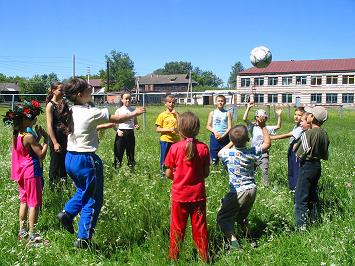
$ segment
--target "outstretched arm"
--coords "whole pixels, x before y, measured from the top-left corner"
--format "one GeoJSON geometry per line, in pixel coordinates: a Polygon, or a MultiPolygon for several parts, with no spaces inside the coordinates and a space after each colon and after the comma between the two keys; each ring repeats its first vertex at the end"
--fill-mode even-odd
{"type": "Polygon", "coordinates": [[[246,110],[243,116],[243,121],[247,123],[249,122],[248,118],[248,114],[250,110],[254,105],[254,103],[248,103],[247,106],[246,110]]]}
{"type": "Polygon", "coordinates": [[[278,135],[271,135],[270,138],[272,140],[277,140],[284,139],[288,138],[292,136],[292,132],[287,133],[278,135]]]}
{"type": "Polygon", "coordinates": [[[143,107],[137,107],[134,111],[127,114],[116,115],[118,114],[110,115],[110,117],[109,122],[116,123],[120,123],[125,121],[129,119],[137,116],[142,114],[146,112],[146,109],[143,107]]]}

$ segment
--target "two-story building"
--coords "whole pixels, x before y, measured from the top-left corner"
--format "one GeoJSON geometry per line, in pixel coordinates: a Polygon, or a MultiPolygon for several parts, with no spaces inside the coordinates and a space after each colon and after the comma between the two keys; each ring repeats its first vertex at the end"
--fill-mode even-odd
{"type": "Polygon", "coordinates": [[[354,106],[355,81],[355,58],[348,59],[333,59],[290,61],[273,61],[267,68],[259,68],[253,67],[241,72],[237,76],[237,104],[241,104],[253,99],[255,103],[268,104],[281,104],[304,105],[314,104],[319,105],[333,105],[354,106]]]}

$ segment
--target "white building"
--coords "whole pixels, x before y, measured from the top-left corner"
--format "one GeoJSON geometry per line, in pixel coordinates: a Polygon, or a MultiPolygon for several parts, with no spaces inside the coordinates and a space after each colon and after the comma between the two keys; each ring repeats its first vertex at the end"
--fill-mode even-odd
{"type": "Polygon", "coordinates": [[[281,104],[304,105],[312,104],[323,105],[334,105],[353,106],[354,102],[355,84],[354,80],[355,74],[355,57],[348,59],[335,59],[291,61],[273,61],[267,68],[258,68],[254,67],[241,72],[237,76],[237,104],[245,103],[252,97],[256,103],[273,104],[281,104]]]}

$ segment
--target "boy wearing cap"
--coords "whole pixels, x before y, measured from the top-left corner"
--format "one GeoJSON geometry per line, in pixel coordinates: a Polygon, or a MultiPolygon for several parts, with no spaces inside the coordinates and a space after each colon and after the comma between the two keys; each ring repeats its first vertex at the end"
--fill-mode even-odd
{"type": "Polygon", "coordinates": [[[295,224],[298,229],[304,229],[309,222],[315,222],[318,217],[317,208],[318,201],[317,188],[318,181],[321,175],[321,159],[326,160],[328,159],[329,138],[325,130],[320,127],[327,119],[327,112],[325,108],[320,106],[317,106],[312,108],[308,107],[305,108],[305,112],[309,114],[306,121],[311,124],[311,128],[303,133],[295,145],[294,149],[298,158],[300,158],[300,169],[295,192],[295,224]]]}
{"type": "MultiPolygon", "coordinates": [[[[247,107],[243,117],[243,119],[247,124],[248,130],[252,137],[251,146],[255,147],[259,146],[263,144],[263,137],[262,130],[258,124],[258,118],[265,118],[265,121],[267,121],[267,116],[266,112],[262,109],[257,110],[255,117],[255,122],[248,121],[248,114],[250,110],[255,104],[252,102],[247,104],[247,107]]],[[[264,186],[268,186],[269,184],[268,171],[269,173],[269,152],[267,148],[256,162],[256,166],[259,166],[262,172],[262,181],[264,186]]],[[[282,109],[278,108],[276,111],[278,118],[277,125],[271,126],[265,126],[270,135],[274,135],[276,130],[281,128],[281,119],[282,109]]]]}

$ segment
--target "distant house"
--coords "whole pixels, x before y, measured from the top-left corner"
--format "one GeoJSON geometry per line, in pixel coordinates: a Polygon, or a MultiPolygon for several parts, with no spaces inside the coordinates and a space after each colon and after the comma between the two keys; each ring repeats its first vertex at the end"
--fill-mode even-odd
{"type": "Polygon", "coordinates": [[[93,88],[92,96],[95,104],[101,104],[105,102],[106,101],[105,96],[105,88],[102,83],[101,79],[92,79],[88,81],[90,82],[89,83],[93,88]]]}
{"type": "MultiPolygon", "coordinates": [[[[136,77],[136,82],[139,86],[139,92],[147,94],[145,99],[147,103],[159,103],[163,101],[164,95],[156,95],[158,94],[152,95],[155,93],[162,93],[169,94],[175,92],[185,92],[187,91],[190,80],[189,74],[176,74],[168,75],[154,74],[150,74],[145,76],[140,77],[136,77]]],[[[198,83],[195,80],[191,79],[191,85],[195,87],[198,83]]]]}
{"type": "MultiPolygon", "coordinates": [[[[19,94],[19,91],[20,89],[17,83],[0,83],[0,102],[7,101],[12,101],[12,95],[17,94],[19,94]]],[[[16,95],[14,99],[16,100],[19,98],[16,95]]]]}
{"type": "Polygon", "coordinates": [[[355,58],[349,58],[347,59],[335,59],[288,61],[273,61],[267,68],[258,68],[254,67],[241,72],[237,76],[237,103],[245,103],[252,96],[256,103],[267,104],[281,104],[304,105],[314,104],[317,105],[340,105],[349,106],[354,105],[355,81],[355,58]]]}

